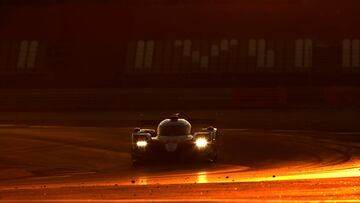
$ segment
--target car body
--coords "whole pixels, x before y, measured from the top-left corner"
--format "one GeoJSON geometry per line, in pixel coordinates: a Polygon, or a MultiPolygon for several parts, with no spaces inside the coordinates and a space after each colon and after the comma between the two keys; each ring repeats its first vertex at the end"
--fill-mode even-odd
{"type": "Polygon", "coordinates": [[[213,162],[217,159],[218,153],[218,144],[219,146],[218,137],[219,137],[217,128],[210,126],[192,134],[192,126],[186,119],[178,117],[178,114],[160,122],[156,130],[152,129],[147,129],[135,128],[131,138],[132,145],[131,150],[131,155],[133,164],[143,163],[147,161],[176,160],[174,161],[183,160],[193,160],[213,162]]]}

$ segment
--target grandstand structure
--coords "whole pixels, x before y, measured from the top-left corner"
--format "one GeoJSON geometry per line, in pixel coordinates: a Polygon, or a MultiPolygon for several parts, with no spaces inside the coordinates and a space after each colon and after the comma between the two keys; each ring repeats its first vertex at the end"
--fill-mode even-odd
{"type": "Polygon", "coordinates": [[[358,12],[359,1],[353,0],[243,0],[85,0],[3,0],[0,7],[0,87],[57,87],[61,88],[72,87],[197,87],[239,87],[318,86],[358,86],[360,82],[360,20],[358,12]]]}

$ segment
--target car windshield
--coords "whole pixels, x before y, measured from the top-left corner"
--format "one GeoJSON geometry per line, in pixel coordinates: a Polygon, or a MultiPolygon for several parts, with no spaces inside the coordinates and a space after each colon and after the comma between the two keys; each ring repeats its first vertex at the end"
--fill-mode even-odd
{"type": "Polygon", "coordinates": [[[159,129],[159,135],[162,136],[184,136],[190,134],[188,126],[176,125],[164,125],[166,126],[161,126],[159,129]]]}

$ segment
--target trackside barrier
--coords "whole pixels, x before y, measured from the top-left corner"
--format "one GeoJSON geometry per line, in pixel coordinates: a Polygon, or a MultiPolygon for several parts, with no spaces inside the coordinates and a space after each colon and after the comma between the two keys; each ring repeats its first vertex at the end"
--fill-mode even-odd
{"type": "Polygon", "coordinates": [[[272,107],[296,107],[300,106],[305,107],[313,107],[336,106],[360,106],[360,87],[348,86],[350,87],[335,86],[337,87],[289,87],[267,88],[241,88],[234,90],[234,102],[236,107],[257,107],[261,108],[272,107]]]}
{"type": "Polygon", "coordinates": [[[182,88],[174,89],[157,89],[153,88],[145,89],[106,89],[48,90],[0,90],[0,111],[102,111],[125,110],[160,109],[210,109],[233,108],[266,108],[299,107],[348,106],[360,106],[360,87],[329,87],[305,88],[299,87],[295,88],[291,87],[278,87],[276,88],[247,88],[189,89],[182,88]]]}
{"type": "Polygon", "coordinates": [[[324,96],[327,103],[331,105],[338,106],[359,106],[360,104],[360,87],[348,87],[344,86],[346,87],[329,87],[324,89],[324,96]]]}
{"type": "Polygon", "coordinates": [[[235,106],[240,107],[283,107],[288,105],[288,98],[287,89],[283,88],[241,88],[234,90],[234,98],[235,106]]]}

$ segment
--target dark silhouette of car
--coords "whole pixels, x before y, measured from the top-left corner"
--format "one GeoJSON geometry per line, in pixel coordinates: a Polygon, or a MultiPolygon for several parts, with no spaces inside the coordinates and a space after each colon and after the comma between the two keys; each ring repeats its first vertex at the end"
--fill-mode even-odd
{"type": "Polygon", "coordinates": [[[219,143],[218,140],[219,136],[217,128],[210,126],[192,134],[192,126],[185,118],[179,118],[178,113],[160,122],[156,130],[152,129],[147,129],[135,128],[132,134],[132,142],[131,155],[133,166],[148,161],[175,160],[173,161],[182,160],[191,160],[213,162],[217,160],[218,156],[218,147],[219,143]]]}

